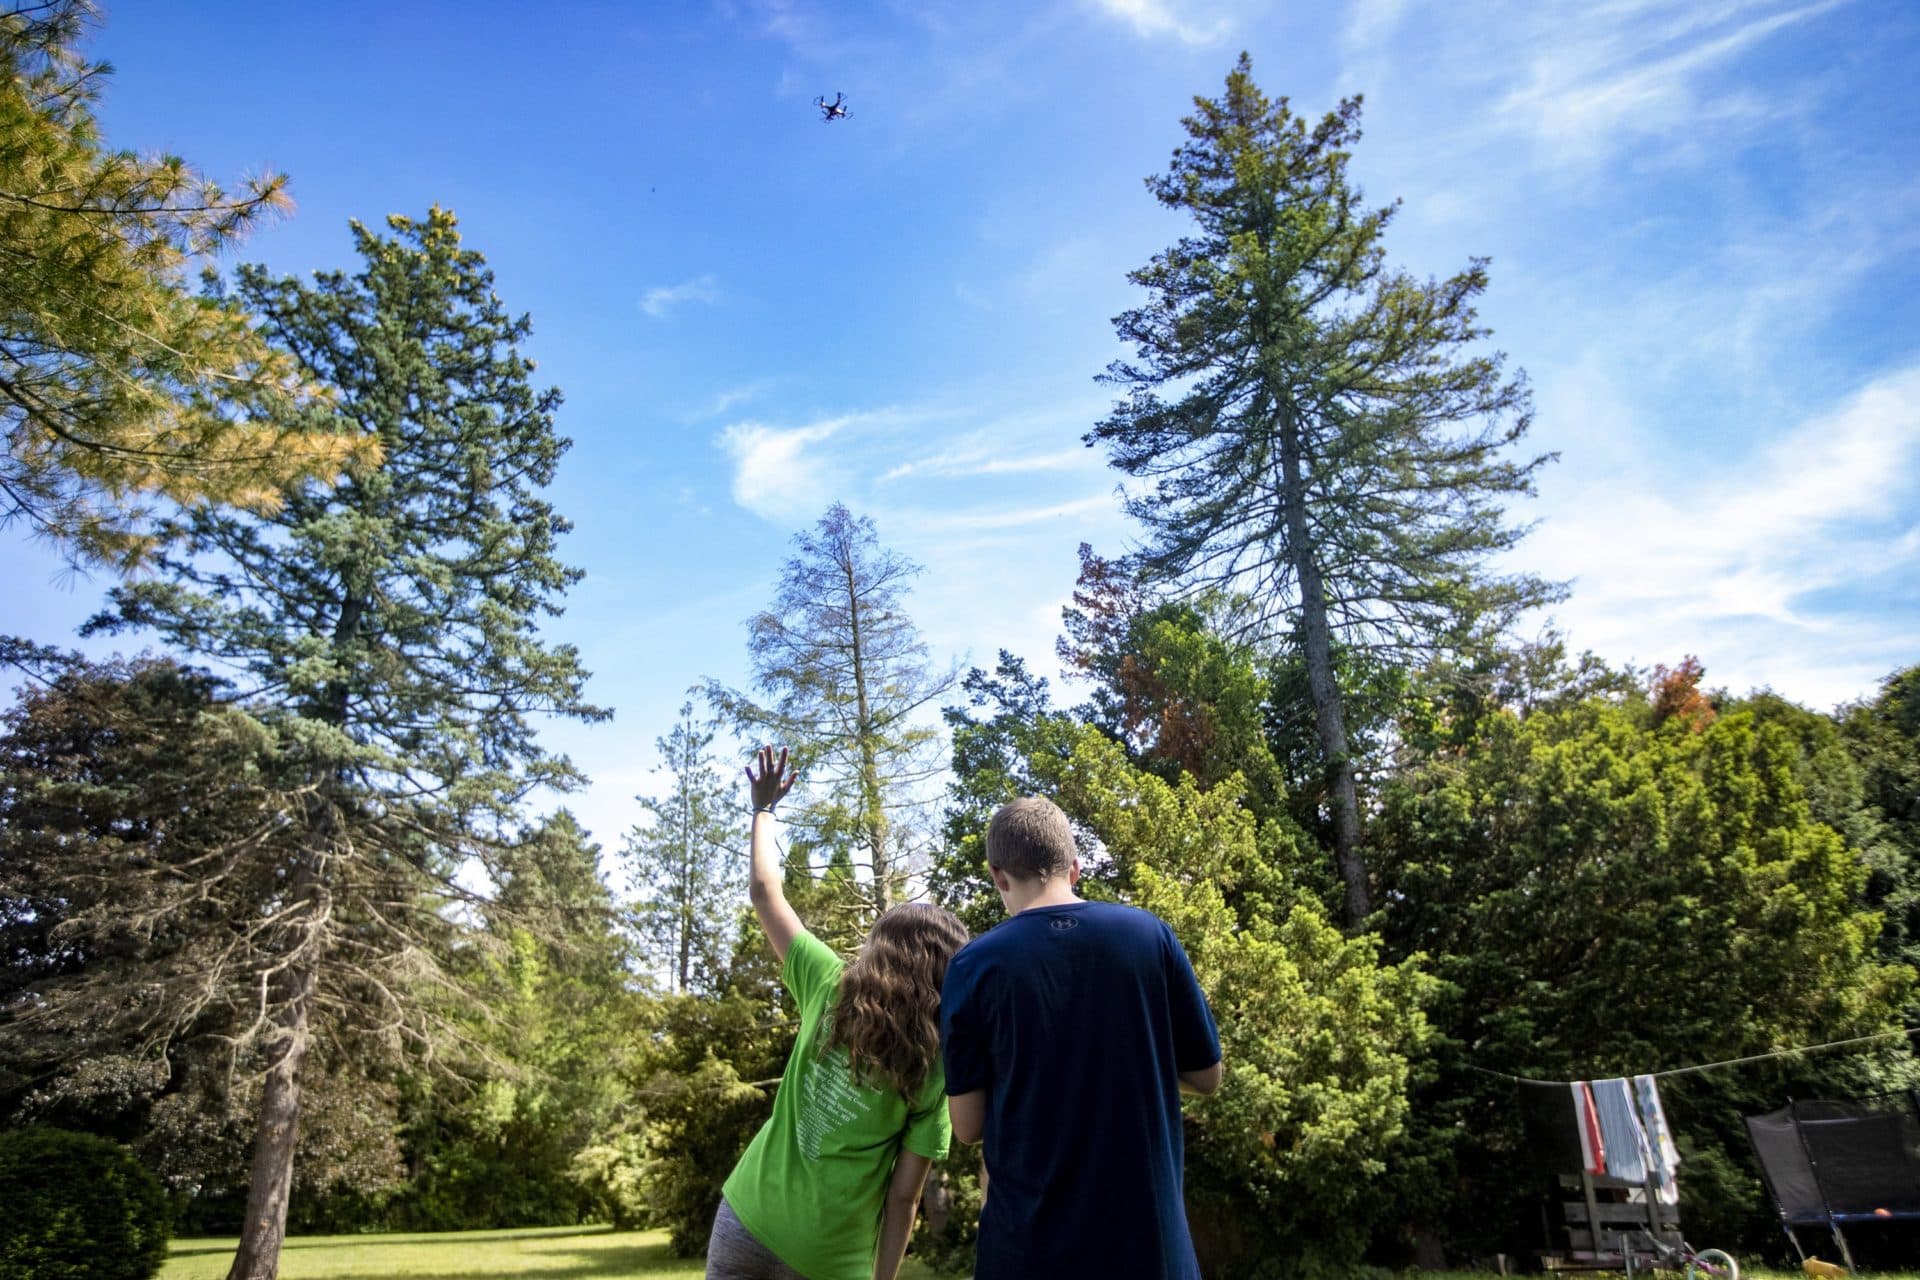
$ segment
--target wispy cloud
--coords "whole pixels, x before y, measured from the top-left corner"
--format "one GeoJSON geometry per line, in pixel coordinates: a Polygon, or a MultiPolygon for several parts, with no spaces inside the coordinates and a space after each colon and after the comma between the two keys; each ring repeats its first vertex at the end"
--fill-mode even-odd
{"type": "Polygon", "coordinates": [[[642,296],[638,304],[643,312],[654,318],[663,318],[676,308],[688,303],[711,304],[718,302],[722,296],[716,279],[711,275],[703,275],[678,284],[650,287],[642,296]]]}
{"type": "Polygon", "coordinates": [[[991,453],[980,449],[949,452],[896,465],[878,476],[882,483],[914,476],[955,478],[1068,470],[1086,465],[1089,454],[1083,447],[1049,452],[1013,456],[991,453]]]}
{"type": "Polygon", "coordinates": [[[1541,10],[1528,24],[1530,51],[1524,55],[1525,81],[1504,94],[1493,115],[1502,129],[1533,139],[1538,157],[1557,167],[1591,164],[1642,137],[1694,130],[1705,120],[1762,119],[1779,110],[1778,103],[1743,86],[1715,82],[1712,74],[1769,37],[1836,7],[1842,0],[1783,6],[1776,0],[1732,0],[1711,6],[1694,0],[1633,0],[1629,3],[1541,10]]]}
{"type": "Polygon", "coordinates": [[[1343,32],[1343,40],[1350,50],[1362,50],[1370,47],[1387,37],[1397,25],[1410,6],[1413,0],[1354,0],[1347,25],[1343,32]]]}
{"type": "Polygon", "coordinates": [[[727,425],[715,441],[733,462],[732,495],[739,505],[770,520],[783,521],[810,518],[834,500],[857,502],[869,483],[877,457],[898,453],[900,430],[948,415],[924,408],[889,407],[816,420],[799,426],[779,426],[751,420],[727,425]],[[834,448],[819,447],[834,440],[834,448]]]}
{"type": "Polygon", "coordinates": [[[1015,509],[957,512],[927,517],[918,523],[922,533],[954,533],[1017,529],[1053,521],[1118,510],[1120,500],[1109,491],[1069,501],[1015,509]]]}
{"type": "Polygon", "coordinates": [[[1920,621],[1920,503],[1920,366],[1877,378],[1843,402],[1779,433],[1745,462],[1727,461],[1708,478],[1683,467],[1664,475],[1641,462],[1595,473],[1581,489],[1560,498],[1516,558],[1553,576],[1573,578],[1574,595],[1556,611],[1577,643],[1617,659],[1674,661],[1684,653],[1700,653],[1732,687],[1785,680],[1803,698],[1816,690],[1857,688],[1858,673],[1833,663],[1834,645],[1853,644],[1852,665],[1864,671],[1912,658],[1894,651],[1901,611],[1911,632],[1920,621]],[[1809,672],[1826,672],[1815,685],[1801,680],[1809,672]],[[1863,634],[1875,639],[1865,650],[1856,643],[1863,634]]]}
{"type": "Polygon", "coordinates": [[[1189,45],[1209,45],[1221,41],[1235,29],[1235,22],[1231,13],[1222,11],[1222,6],[1193,3],[1188,0],[1090,0],[1094,9],[1129,26],[1139,35],[1146,38],[1172,37],[1189,45]]]}
{"type": "Polygon", "coordinates": [[[717,392],[701,416],[720,416],[736,406],[757,398],[766,392],[773,384],[773,380],[763,378],[717,392]]]}

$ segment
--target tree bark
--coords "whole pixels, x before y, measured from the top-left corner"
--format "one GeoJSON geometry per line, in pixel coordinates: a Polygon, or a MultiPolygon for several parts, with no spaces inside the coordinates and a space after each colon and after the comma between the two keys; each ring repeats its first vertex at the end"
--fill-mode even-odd
{"type": "Polygon", "coordinates": [[[858,594],[852,563],[849,559],[844,565],[849,597],[849,626],[856,697],[856,729],[861,770],[860,781],[863,825],[865,829],[873,881],[873,902],[876,916],[883,914],[893,905],[891,871],[886,854],[886,821],[881,802],[875,737],[866,685],[864,657],[858,594]]]}
{"type": "Polygon", "coordinates": [[[678,992],[684,994],[689,990],[692,946],[695,851],[688,778],[691,774],[693,763],[690,750],[682,760],[680,845],[681,857],[679,891],[680,915],[677,964],[678,992]]]}
{"type": "Polygon", "coordinates": [[[1349,930],[1358,929],[1370,912],[1370,896],[1360,833],[1356,783],[1341,699],[1334,671],[1324,586],[1308,530],[1298,427],[1289,415],[1282,414],[1280,436],[1282,471],[1281,504],[1302,604],[1302,631],[1309,685],[1325,767],[1334,824],[1335,859],[1344,887],[1344,919],[1349,930]]]}
{"type": "Polygon", "coordinates": [[[316,976],[311,966],[304,964],[288,974],[289,999],[280,1019],[280,1035],[270,1051],[271,1063],[265,1079],[240,1245],[228,1274],[228,1280],[275,1280],[284,1237],[301,1102],[300,1074],[309,1044],[309,1006],[316,976]]]}

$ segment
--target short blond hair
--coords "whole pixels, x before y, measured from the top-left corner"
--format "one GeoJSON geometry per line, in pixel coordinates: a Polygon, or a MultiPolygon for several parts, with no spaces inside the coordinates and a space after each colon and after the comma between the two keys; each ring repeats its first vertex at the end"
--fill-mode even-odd
{"type": "Polygon", "coordinates": [[[988,866],[1023,880],[1047,881],[1055,874],[1065,872],[1078,851],[1069,820],[1059,807],[1046,797],[1032,796],[1009,801],[996,810],[988,825],[986,838],[988,866]]]}

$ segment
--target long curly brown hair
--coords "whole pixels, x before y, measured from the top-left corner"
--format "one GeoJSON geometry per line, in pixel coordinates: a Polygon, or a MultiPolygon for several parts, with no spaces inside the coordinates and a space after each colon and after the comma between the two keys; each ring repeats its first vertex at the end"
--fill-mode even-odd
{"type": "Polygon", "coordinates": [[[842,973],[823,1051],[844,1046],[854,1078],[874,1088],[887,1087],[912,1100],[925,1082],[939,1053],[939,1005],[941,989],[949,959],[971,939],[965,926],[950,912],[927,904],[905,904],[891,908],[876,921],[858,956],[842,973]]]}

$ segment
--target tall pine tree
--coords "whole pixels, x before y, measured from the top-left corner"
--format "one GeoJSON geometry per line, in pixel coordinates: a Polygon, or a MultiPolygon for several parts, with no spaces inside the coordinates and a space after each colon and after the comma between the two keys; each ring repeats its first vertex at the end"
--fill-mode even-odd
{"type": "Polygon", "coordinates": [[[1244,54],[1218,100],[1199,99],[1168,172],[1148,181],[1159,202],[1193,217],[1197,230],[1130,275],[1150,299],[1114,322],[1136,357],[1113,364],[1105,378],[1127,395],[1086,439],[1108,445],[1114,466],[1148,483],[1128,504],[1150,533],[1139,564],[1149,579],[1246,597],[1243,633],[1288,641],[1302,649],[1326,778],[1347,923],[1356,926],[1371,909],[1345,696],[1339,681],[1342,647],[1419,660],[1456,642],[1471,624],[1493,628],[1522,608],[1554,598],[1556,588],[1533,577],[1489,572],[1487,558],[1513,545],[1523,531],[1504,523],[1500,499],[1528,492],[1543,457],[1515,460],[1506,453],[1528,430],[1532,408],[1524,378],[1504,376],[1501,356],[1472,351],[1485,334],[1472,304],[1488,283],[1484,260],[1441,282],[1388,269],[1381,241],[1397,206],[1369,209],[1347,178],[1348,148],[1359,139],[1359,98],[1349,99],[1313,126],[1256,88],[1244,54]]]}
{"type": "Polygon", "coordinates": [[[806,790],[785,811],[798,853],[825,852],[831,879],[836,857],[862,872],[852,907],[861,928],[901,896],[915,851],[913,815],[925,801],[922,788],[941,771],[938,729],[923,716],[954,686],[954,672],[931,669],[924,643],[905,608],[905,596],[920,567],[880,545],[873,523],[835,502],[814,528],[794,537],[795,554],[784,564],[774,606],[751,619],[749,642],[756,687],[767,701],[711,683],[708,696],[748,735],[790,746],[806,790]]]}
{"type": "Polygon", "coordinates": [[[693,703],[687,702],[671,732],[656,741],[670,785],[663,795],[640,797],[647,819],[629,832],[625,855],[637,894],[636,924],[654,969],[667,972],[674,993],[712,992],[722,979],[744,894],[742,839],[746,833],[739,801],[739,784],[730,770],[724,775],[712,755],[713,727],[695,720],[693,703]]]}
{"type": "Polygon", "coordinates": [[[531,322],[506,313],[480,254],[462,247],[453,215],[436,207],[423,219],[389,217],[387,236],[353,224],[361,271],[318,273],[310,284],[243,267],[236,294],[309,379],[334,389],[338,431],[379,442],[384,460],[333,488],[298,488],[270,515],[195,508],[180,517],[156,578],[119,587],[96,628],[150,628],[171,644],[245,672],[255,698],[273,703],[306,778],[299,834],[249,937],[274,959],[258,990],[258,1030],[268,1061],[241,1246],[230,1273],[233,1280],[265,1280],[277,1272],[304,1066],[317,1033],[334,1039],[358,1029],[427,1046],[458,1029],[459,968],[443,962],[450,929],[446,902],[472,896],[455,875],[465,858],[478,855],[506,879],[516,803],[538,786],[568,787],[575,770],[537,745],[532,718],[540,713],[601,717],[581,699],[585,674],[572,647],[545,642],[538,626],[580,574],[554,557],[567,524],[540,495],[567,444],[552,428],[561,393],[530,385],[531,362],[520,351],[531,322]]]}

